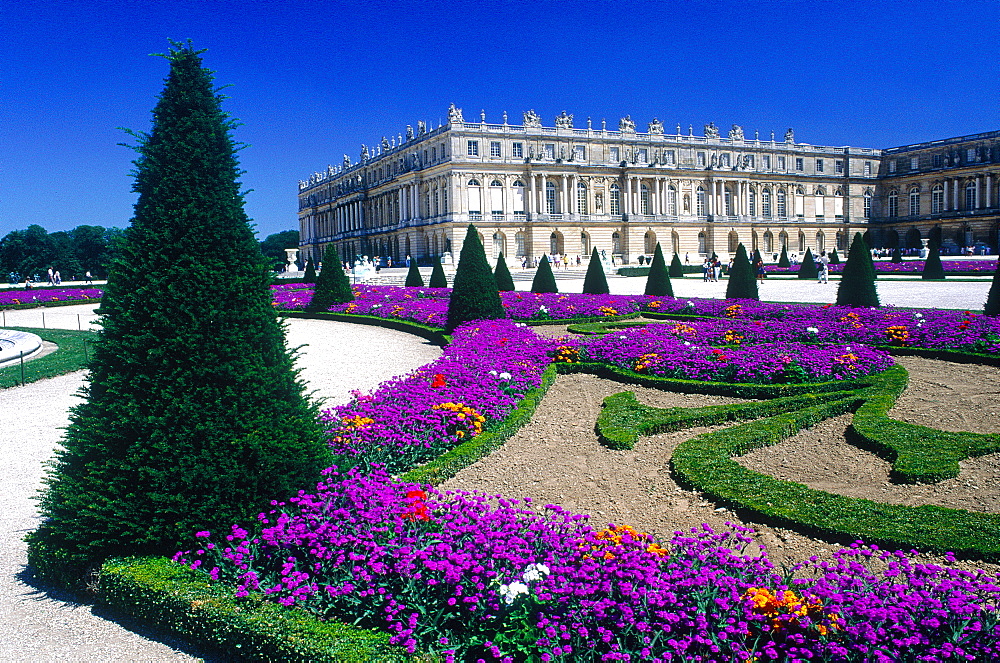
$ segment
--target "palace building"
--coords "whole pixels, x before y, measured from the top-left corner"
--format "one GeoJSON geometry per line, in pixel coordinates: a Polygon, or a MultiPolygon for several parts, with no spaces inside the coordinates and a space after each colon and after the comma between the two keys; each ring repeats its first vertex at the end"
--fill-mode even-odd
{"type": "Polygon", "coordinates": [[[651,255],[660,242],[668,260],[674,252],[693,261],[714,253],[727,260],[740,243],[766,254],[837,249],[844,253],[855,231],[867,232],[875,245],[919,245],[934,225],[945,227],[946,242],[968,247],[979,241],[996,247],[1000,178],[1000,131],[890,149],[818,146],[797,142],[791,128],[781,138],[748,136],[735,124],[724,136],[714,124],[705,125],[703,134],[668,132],[656,118],[640,133],[629,116],[620,119],[617,128],[576,126],[572,115],[562,112],[548,128],[534,111],[524,112],[521,124],[490,124],[482,112],[479,121],[465,121],[461,109],[450,106],[447,124],[428,129],[423,122],[390,140],[384,137],[373,150],[363,145],[358,164],[348,158],[299,183],[300,247],[304,256],[319,261],[326,245],[334,241],[345,260],[361,255],[420,259],[457,257],[469,223],[476,225],[491,260],[502,252],[512,266],[551,253],[587,259],[593,247],[617,264],[634,264],[638,255],[651,255]]]}

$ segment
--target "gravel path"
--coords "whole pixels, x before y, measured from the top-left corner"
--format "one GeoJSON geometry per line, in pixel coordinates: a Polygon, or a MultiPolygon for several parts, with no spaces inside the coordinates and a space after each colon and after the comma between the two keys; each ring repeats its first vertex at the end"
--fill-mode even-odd
{"type": "MultiPolygon", "coordinates": [[[[83,384],[84,372],[79,372],[0,391],[0,455],[6,468],[0,496],[5,507],[0,518],[0,661],[147,661],[198,660],[183,650],[183,643],[148,638],[101,617],[91,606],[74,603],[35,589],[20,580],[27,551],[22,536],[37,526],[38,518],[34,498],[43,478],[45,462],[51,458],[62,436],[62,428],[68,424],[68,409],[80,401],[76,394],[83,384]]],[[[288,340],[290,347],[302,346],[298,363],[309,388],[329,406],[348,401],[351,389],[371,390],[385,380],[428,363],[440,355],[440,349],[413,335],[373,327],[309,320],[289,320],[288,340]]],[[[63,322],[65,327],[76,328],[78,312],[85,315],[92,306],[61,309],[58,316],[46,315],[49,328],[63,322]]],[[[30,323],[10,319],[6,322],[11,325],[30,323]]],[[[38,315],[37,309],[14,313],[38,315]]]]}

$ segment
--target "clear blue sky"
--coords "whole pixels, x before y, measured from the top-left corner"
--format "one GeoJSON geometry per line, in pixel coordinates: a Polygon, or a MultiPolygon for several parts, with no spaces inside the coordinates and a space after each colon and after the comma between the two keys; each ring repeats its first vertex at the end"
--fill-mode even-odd
{"type": "Polygon", "coordinates": [[[134,152],[116,144],[131,141],[118,127],[146,131],[168,64],[149,54],[168,50],[168,40],[191,39],[230,96],[225,109],[244,123],[234,137],[250,146],[240,153],[249,213],[261,236],[297,227],[296,182],[348,154],[357,161],[361,143],[372,145],[422,119],[436,126],[452,101],[473,118],[484,108],[489,122],[500,122],[503,110],[517,123],[523,110],[534,108],[548,126],[562,109],[575,115],[577,127],[630,114],[640,130],[656,115],[672,133],[675,127],[742,124],[748,137],[795,128],[797,140],[814,144],[885,147],[999,129],[997,40],[1000,6],[996,1],[879,2],[700,2],[607,2],[327,1],[0,0],[0,223],[0,236],[35,222],[54,232],[83,224],[126,227],[134,201],[129,173],[134,152]]]}

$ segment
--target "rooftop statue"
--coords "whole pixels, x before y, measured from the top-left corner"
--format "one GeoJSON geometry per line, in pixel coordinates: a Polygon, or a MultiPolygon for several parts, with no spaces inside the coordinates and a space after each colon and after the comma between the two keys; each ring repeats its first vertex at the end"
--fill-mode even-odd
{"type": "Polygon", "coordinates": [[[523,126],[530,128],[541,128],[541,119],[539,115],[533,110],[528,110],[523,113],[523,126]]]}
{"type": "Polygon", "coordinates": [[[407,125],[406,128],[406,140],[408,141],[413,139],[414,137],[414,133],[413,129],[411,125],[407,125]]]}
{"type": "Polygon", "coordinates": [[[458,108],[452,103],[449,108],[448,115],[449,123],[464,123],[464,119],[462,113],[462,109],[458,108]]]}
{"type": "Polygon", "coordinates": [[[732,140],[744,140],[744,135],[743,128],[737,124],[733,124],[729,132],[729,138],[732,140]]]}
{"type": "Polygon", "coordinates": [[[349,156],[346,154],[344,154],[343,159],[343,168],[350,168],[351,166],[351,162],[349,156]]]}
{"type": "Polygon", "coordinates": [[[794,133],[793,128],[790,128],[786,131],[784,139],[786,143],[794,143],[794,133]]]}
{"type": "Polygon", "coordinates": [[[567,114],[564,109],[561,114],[555,118],[555,127],[563,129],[573,129],[573,115],[567,114]]]}
{"type": "Polygon", "coordinates": [[[662,135],[664,132],[664,128],[663,123],[654,117],[654,119],[649,123],[648,128],[648,133],[652,135],[662,135]]]}
{"type": "Polygon", "coordinates": [[[635,133],[635,126],[634,121],[631,120],[630,115],[626,115],[626,116],[620,119],[619,126],[619,131],[623,133],[635,133]]]}
{"type": "Polygon", "coordinates": [[[704,136],[707,138],[719,138],[720,136],[718,128],[714,123],[715,122],[711,122],[704,126],[704,136]]]}

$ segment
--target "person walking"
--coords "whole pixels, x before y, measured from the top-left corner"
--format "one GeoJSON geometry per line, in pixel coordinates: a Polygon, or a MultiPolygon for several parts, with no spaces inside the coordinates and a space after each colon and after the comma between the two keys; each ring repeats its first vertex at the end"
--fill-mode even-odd
{"type": "Polygon", "coordinates": [[[85,284],[93,285],[92,276],[92,275],[89,269],[85,273],[85,284]]]}
{"type": "Polygon", "coordinates": [[[757,273],[757,277],[760,284],[763,284],[764,280],[766,276],[766,271],[762,260],[759,260],[756,265],[757,273]]]}
{"type": "Polygon", "coordinates": [[[820,252],[819,258],[817,261],[817,273],[818,283],[828,283],[828,276],[829,258],[827,255],[825,250],[820,252]]]}
{"type": "Polygon", "coordinates": [[[711,263],[709,257],[706,256],[703,263],[702,267],[703,271],[703,281],[708,283],[709,279],[709,274],[711,267],[711,263]]]}

